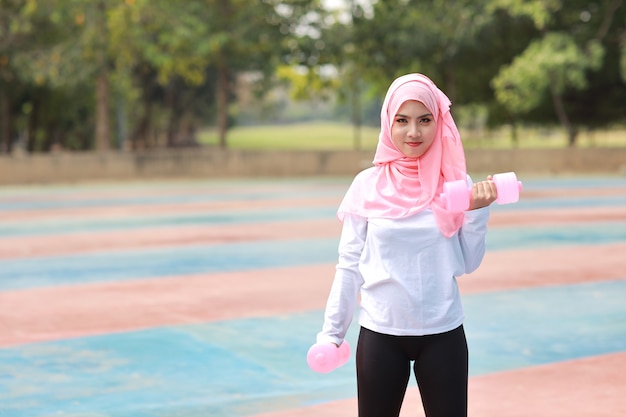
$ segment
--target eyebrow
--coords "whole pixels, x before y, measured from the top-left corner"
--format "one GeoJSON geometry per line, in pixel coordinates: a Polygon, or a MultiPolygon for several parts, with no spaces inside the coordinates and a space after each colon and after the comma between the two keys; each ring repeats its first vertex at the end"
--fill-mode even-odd
{"type": "MultiPolygon", "coordinates": [[[[422,118],[428,116],[429,116],[433,117],[432,113],[427,113],[416,117],[418,118],[422,118]]],[[[409,116],[401,114],[400,115],[399,113],[394,116],[397,117],[410,118],[409,116]]]]}

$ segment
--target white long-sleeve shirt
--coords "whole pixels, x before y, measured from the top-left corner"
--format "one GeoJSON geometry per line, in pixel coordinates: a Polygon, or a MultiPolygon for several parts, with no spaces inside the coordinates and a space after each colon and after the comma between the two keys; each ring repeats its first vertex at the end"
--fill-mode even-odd
{"type": "Polygon", "coordinates": [[[442,333],[458,327],[465,320],[456,278],[463,274],[473,272],[480,264],[484,255],[489,207],[466,212],[463,227],[449,239],[442,235],[437,226],[432,212],[428,209],[409,217],[397,219],[366,218],[351,214],[345,214],[339,247],[339,256],[334,279],[327,302],[322,330],[316,338],[319,343],[330,342],[341,344],[350,325],[360,297],[359,324],[373,331],[391,335],[421,335],[442,333]]]}

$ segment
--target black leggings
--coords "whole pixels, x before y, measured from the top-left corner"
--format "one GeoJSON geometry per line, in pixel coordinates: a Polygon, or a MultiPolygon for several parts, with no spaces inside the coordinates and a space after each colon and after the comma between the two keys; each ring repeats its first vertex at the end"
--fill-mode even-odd
{"type": "Polygon", "coordinates": [[[440,334],[421,336],[393,336],[377,333],[361,327],[358,342],[356,356],[358,399],[358,417],[395,417],[399,415],[410,376],[410,362],[414,361],[413,368],[417,381],[426,417],[467,417],[468,355],[467,344],[463,325],[454,330],[440,334]]]}

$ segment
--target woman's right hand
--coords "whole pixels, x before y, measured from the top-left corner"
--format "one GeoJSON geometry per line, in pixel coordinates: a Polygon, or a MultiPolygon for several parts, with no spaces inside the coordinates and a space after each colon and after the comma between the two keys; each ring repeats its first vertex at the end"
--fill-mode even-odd
{"type": "Polygon", "coordinates": [[[469,210],[477,209],[489,206],[492,203],[497,199],[497,191],[495,183],[493,182],[493,178],[490,174],[486,180],[474,183],[472,185],[470,197],[470,203],[469,210]]]}

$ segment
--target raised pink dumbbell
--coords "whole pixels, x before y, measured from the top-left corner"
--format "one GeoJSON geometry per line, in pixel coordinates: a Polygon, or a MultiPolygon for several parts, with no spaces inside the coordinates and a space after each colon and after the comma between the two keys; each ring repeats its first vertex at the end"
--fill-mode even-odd
{"type": "Polygon", "coordinates": [[[313,371],[321,373],[327,373],[343,365],[348,361],[350,354],[350,347],[347,341],[345,341],[338,347],[332,343],[319,343],[312,345],[307,354],[307,361],[309,366],[313,371]]]}
{"type": "MultiPolygon", "coordinates": [[[[448,211],[461,212],[467,210],[470,204],[471,186],[466,180],[458,180],[444,183],[441,198],[448,211]]],[[[519,194],[522,189],[522,182],[518,181],[514,172],[507,172],[493,175],[493,180],[496,186],[498,196],[496,200],[497,204],[505,204],[514,203],[519,200],[519,194]]]]}

